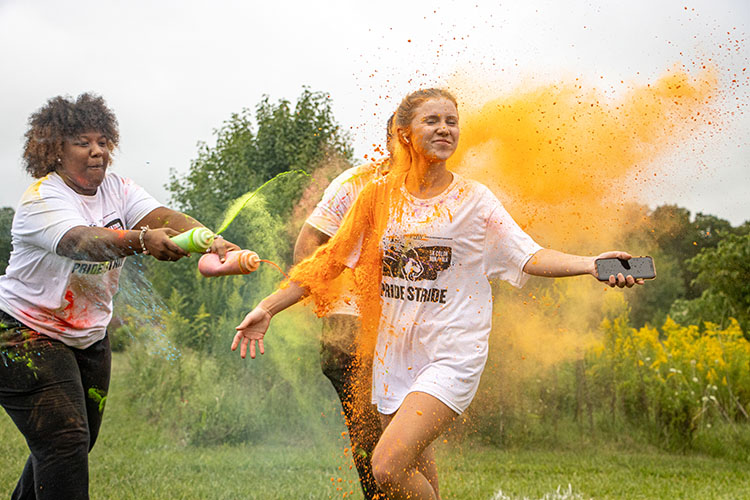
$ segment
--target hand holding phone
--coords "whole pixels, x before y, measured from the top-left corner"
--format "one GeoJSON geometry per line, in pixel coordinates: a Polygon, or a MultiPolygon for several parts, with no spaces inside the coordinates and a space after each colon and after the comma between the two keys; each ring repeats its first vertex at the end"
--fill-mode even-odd
{"type": "Polygon", "coordinates": [[[601,258],[595,260],[598,281],[608,281],[610,276],[616,276],[621,273],[625,278],[629,275],[636,279],[654,279],[656,276],[653,260],[650,256],[645,256],[641,257],[633,257],[629,259],[609,258],[601,258]]]}

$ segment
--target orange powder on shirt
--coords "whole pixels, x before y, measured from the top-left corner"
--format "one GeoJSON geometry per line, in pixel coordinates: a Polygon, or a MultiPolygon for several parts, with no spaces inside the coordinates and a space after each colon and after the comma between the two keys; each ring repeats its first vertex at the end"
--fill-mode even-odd
{"type": "Polygon", "coordinates": [[[379,294],[382,268],[379,242],[385,228],[390,210],[400,198],[398,189],[403,182],[403,175],[392,173],[369,184],[361,193],[345,218],[340,228],[329,242],[318,248],[314,254],[294,267],[290,273],[290,279],[308,289],[315,302],[315,311],[320,316],[327,314],[343,291],[355,296],[361,313],[363,333],[359,342],[366,351],[373,347],[380,315],[380,303],[379,294]],[[347,280],[336,280],[340,272],[351,274],[347,280]],[[353,289],[344,291],[340,288],[348,282],[353,289]],[[346,266],[355,262],[356,266],[352,270],[346,266]]]}
{"type": "MultiPolygon", "coordinates": [[[[544,86],[491,100],[478,107],[460,111],[461,134],[458,149],[448,163],[451,169],[487,185],[501,198],[521,226],[543,236],[544,242],[552,247],[581,241],[596,248],[614,242],[625,221],[626,206],[640,185],[651,181],[659,168],[654,163],[655,159],[670,151],[677,142],[688,138],[702,122],[710,120],[712,94],[716,89],[716,78],[708,70],[695,79],[680,71],[670,72],[654,83],[633,88],[617,100],[573,82],[544,86]]],[[[380,279],[379,242],[390,210],[398,206],[399,190],[411,159],[408,151],[396,141],[392,172],[387,178],[364,190],[333,239],[292,271],[291,278],[309,289],[316,302],[316,312],[324,314],[340,290],[331,286],[332,273],[341,269],[362,241],[362,255],[355,270],[355,295],[362,295],[362,313],[379,311],[379,293],[367,293],[371,286],[377,292],[380,279]]]]}

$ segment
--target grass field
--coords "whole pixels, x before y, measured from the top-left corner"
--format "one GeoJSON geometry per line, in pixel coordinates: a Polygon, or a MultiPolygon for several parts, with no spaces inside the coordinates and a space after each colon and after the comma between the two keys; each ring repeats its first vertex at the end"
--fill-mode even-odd
{"type": "MultiPolygon", "coordinates": [[[[175,442],[137,415],[130,413],[119,396],[117,372],[115,374],[102,434],[91,456],[91,498],[98,499],[162,500],[167,499],[301,499],[362,498],[344,441],[339,435],[300,438],[298,445],[290,439],[283,443],[195,448],[175,442]]],[[[577,450],[503,450],[468,442],[453,444],[449,442],[438,447],[442,494],[445,499],[514,499],[567,498],[626,499],[750,499],[750,463],[695,455],[673,455],[650,449],[627,450],[611,445],[587,445],[577,450]]],[[[0,420],[0,497],[8,498],[27,454],[24,441],[4,412],[0,420]]],[[[121,362],[116,364],[116,371],[123,369],[121,362]]]]}

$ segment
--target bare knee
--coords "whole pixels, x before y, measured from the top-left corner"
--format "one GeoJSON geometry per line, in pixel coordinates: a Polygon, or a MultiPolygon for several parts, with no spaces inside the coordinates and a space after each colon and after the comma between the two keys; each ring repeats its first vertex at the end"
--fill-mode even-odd
{"type": "Polygon", "coordinates": [[[397,490],[399,486],[404,479],[407,472],[403,467],[396,465],[399,462],[386,450],[380,446],[376,446],[371,459],[371,464],[373,476],[379,488],[386,492],[397,490]]]}

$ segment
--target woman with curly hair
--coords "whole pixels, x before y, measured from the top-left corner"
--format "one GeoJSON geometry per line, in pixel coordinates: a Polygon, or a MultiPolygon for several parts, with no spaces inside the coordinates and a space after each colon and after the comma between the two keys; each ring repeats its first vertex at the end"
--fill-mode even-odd
{"type": "MultiPolygon", "coordinates": [[[[175,261],[188,254],[169,238],[201,224],[197,220],[161,205],[131,180],[109,171],[111,154],[120,142],[117,119],[101,97],[86,93],[75,99],[55,96],[30,117],[23,157],[27,170],[36,180],[23,194],[14,217],[11,231],[13,248],[5,275],[0,276],[0,402],[25,438],[31,452],[11,499],[88,499],[88,454],[98,435],[110,379],[111,355],[107,326],[112,316],[112,302],[125,256],[144,252],[160,260],[175,261]]],[[[239,247],[217,238],[210,249],[223,259],[227,251],[239,247]]]]}
{"type": "MultiPolygon", "coordinates": [[[[361,315],[360,356],[365,360],[373,345],[371,393],[384,429],[372,455],[372,472],[379,487],[391,499],[439,499],[438,475],[432,443],[469,405],[476,392],[488,353],[488,340],[492,319],[492,294],[488,279],[499,278],[521,287],[530,275],[553,277],[590,275],[598,278],[595,263],[596,258],[631,258],[626,252],[607,252],[594,257],[572,255],[541,247],[519,227],[487,187],[449,171],[446,163],[455,151],[459,141],[459,120],[456,99],[443,89],[423,89],[405,96],[394,116],[395,153],[390,174],[366,185],[336,235],[310,258],[292,269],[288,285],[262,300],[237,327],[232,349],[239,347],[241,356],[256,354],[256,341],[263,353],[263,338],[273,316],[309,294],[314,298],[319,313],[324,312],[333,298],[331,280],[346,268],[353,269],[361,315]]],[[[620,274],[608,277],[610,286],[629,287],[644,281],[620,274]]]]}

